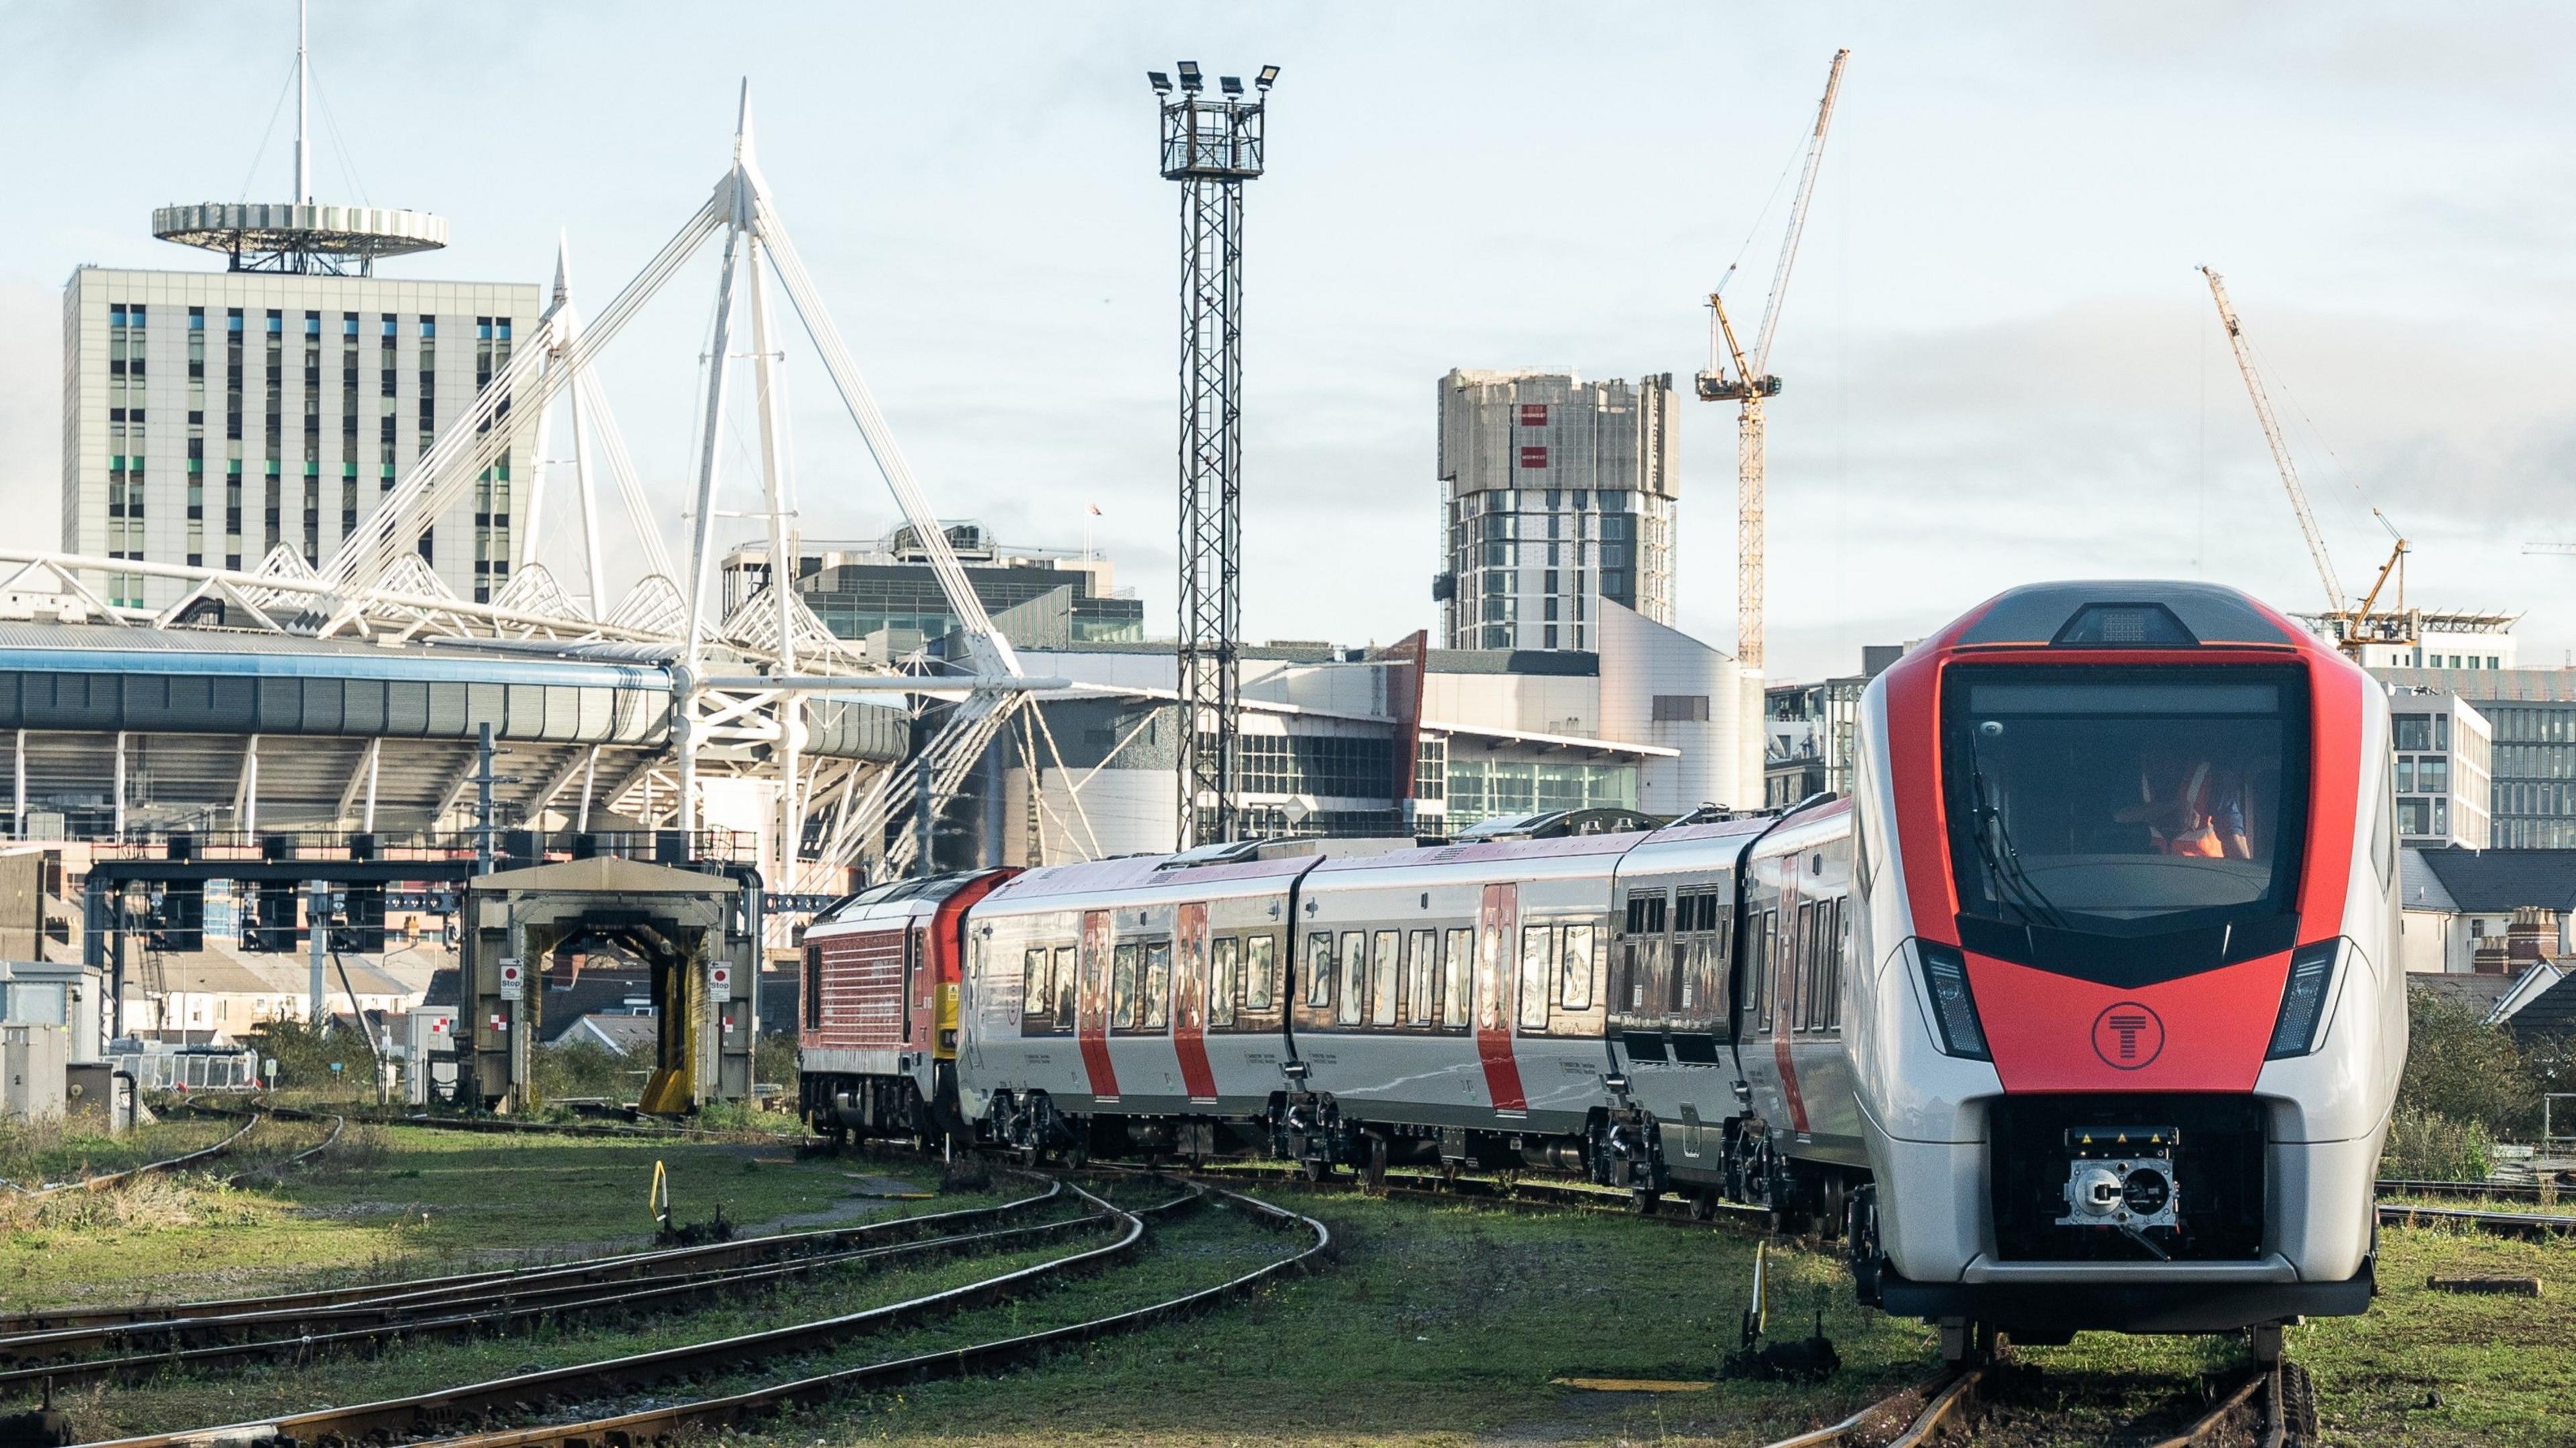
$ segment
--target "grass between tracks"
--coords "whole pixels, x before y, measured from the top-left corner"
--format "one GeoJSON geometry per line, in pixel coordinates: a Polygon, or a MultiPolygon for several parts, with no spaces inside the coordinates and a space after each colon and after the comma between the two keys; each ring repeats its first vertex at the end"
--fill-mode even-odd
{"type": "MultiPolygon", "coordinates": [[[[197,1299],[454,1270],[639,1245],[654,1227],[645,1203],[656,1161],[667,1165],[676,1219],[704,1222],[720,1203],[728,1219],[747,1226],[808,1213],[856,1224],[879,1209],[852,1199],[853,1173],[882,1174],[896,1168],[795,1160],[785,1147],[697,1141],[633,1142],[550,1136],[486,1136],[415,1128],[351,1126],[340,1147],[269,1184],[224,1188],[211,1173],[147,1178],[117,1192],[55,1194],[40,1211],[0,1198],[0,1245],[0,1310],[15,1311],[70,1302],[197,1299]]],[[[292,1151],[319,1140],[319,1124],[264,1123],[253,1136],[292,1151]]],[[[227,1159],[210,1165],[214,1174],[241,1170],[227,1159]]]]}
{"type": "MultiPolygon", "coordinates": [[[[1277,1191],[1264,1193],[1332,1225],[1336,1260],[1319,1274],[1282,1278],[1215,1314],[1079,1348],[999,1377],[859,1396],[752,1430],[761,1448],[828,1448],[878,1442],[996,1445],[1129,1444],[1757,1444],[1831,1420],[1932,1368],[1930,1332],[1853,1308],[1838,1262],[1810,1252],[1775,1255],[1774,1336],[1798,1336],[1820,1306],[1846,1368],[1820,1388],[1727,1383],[1700,1393],[1612,1394],[1553,1385],[1561,1376],[1703,1379],[1734,1334],[1753,1246],[1735,1233],[1681,1231],[1604,1214],[1534,1215],[1277,1191]]],[[[842,1172],[886,1173],[887,1163],[740,1169],[743,1147],[469,1138],[393,1130],[384,1162],[362,1174],[296,1176],[268,1193],[234,1193],[262,1213],[250,1229],[188,1228],[212,1269],[298,1282],[322,1266],[365,1269],[401,1252],[453,1262],[471,1249],[605,1240],[640,1223],[641,1184],[657,1155],[672,1163],[684,1218],[700,1217],[719,1188],[732,1216],[805,1209],[850,1187],[842,1172]],[[293,1246],[292,1271],[232,1237],[293,1246]],[[417,1208],[433,1212],[420,1237],[406,1223],[417,1208]]],[[[2576,1245],[2521,1242],[2426,1226],[2383,1234],[2382,1297],[2367,1318],[2319,1322],[2292,1333],[2291,1352],[2314,1373],[2329,1443],[2576,1445],[2576,1245]],[[2543,1278],[2541,1299],[2455,1296],[2425,1289],[2433,1275],[2516,1274],[2543,1278]]],[[[872,1306],[1046,1259],[1072,1244],[845,1273],[689,1315],[584,1329],[552,1326],[494,1341],[412,1344],[387,1357],[239,1369],[64,1397],[84,1435],[223,1422],[476,1380],[535,1364],[557,1366],[872,1306]]],[[[686,1387],[689,1396],[1030,1331],[1213,1285],[1300,1245],[1213,1208],[1158,1229],[1142,1263],[1016,1302],[686,1387]]],[[[2000,1426],[2015,1441],[2119,1443],[2123,1431],[2178,1423],[2177,1381],[2243,1364],[2234,1343],[2088,1335],[2067,1348],[2023,1350],[2041,1378],[2000,1426]]],[[[188,1253],[97,1251],[82,1271],[53,1274],[54,1295],[137,1296],[137,1278],[188,1253]]]]}

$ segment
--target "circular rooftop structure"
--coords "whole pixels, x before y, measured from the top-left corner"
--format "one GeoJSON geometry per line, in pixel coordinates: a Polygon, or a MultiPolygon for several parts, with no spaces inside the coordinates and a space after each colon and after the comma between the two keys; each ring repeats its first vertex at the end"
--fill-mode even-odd
{"type": "Polygon", "coordinates": [[[207,203],[156,208],[153,217],[153,233],[160,239],[227,254],[235,270],[273,270],[295,272],[371,272],[373,259],[436,250],[447,245],[447,222],[431,214],[400,209],[306,203],[207,203]]]}

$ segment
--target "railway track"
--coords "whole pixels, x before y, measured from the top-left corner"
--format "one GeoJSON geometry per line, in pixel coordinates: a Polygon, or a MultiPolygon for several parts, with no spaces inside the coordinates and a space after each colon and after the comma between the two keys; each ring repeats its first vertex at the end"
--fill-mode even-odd
{"type": "Polygon", "coordinates": [[[1245,1196],[1185,1184],[1181,1195],[1149,1206],[1122,1207],[1074,1182],[1065,1184],[1114,1239],[904,1301],[794,1325],[580,1365],[525,1373],[403,1398],[288,1415],[267,1420],[112,1440],[116,1448],[195,1448],[276,1440],[310,1443],[450,1442],[484,1444],[590,1444],[646,1440],[687,1427],[712,1427],[857,1388],[996,1368],[1058,1346],[1157,1322],[1235,1295],[1322,1252],[1331,1239],[1323,1224],[1245,1196]],[[1010,1301],[1138,1256],[1149,1220],[1213,1199],[1274,1225],[1306,1228],[1313,1236],[1304,1250],[1210,1288],[1067,1325],[935,1352],[903,1356],[709,1398],[664,1403],[607,1417],[536,1427],[507,1425],[545,1411],[621,1400],[668,1385],[838,1347],[852,1340],[962,1310],[1010,1301]]]}
{"type": "Polygon", "coordinates": [[[260,1122],[255,1113],[230,1134],[212,1145],[165,1159],[145,1163],[118,1171],[58,1182],[44,1183],[31,1187],[10,1186],[26,1195],[43,1196],[72,1191],[104,1191],[146,1176],[184,1169],[225,1156],[260,1122]]]}
{"type": "Polygon", "coordinates": [[[0,1359],[22,1363],[48,1347],[78,1350],[134,1342],[186,1345],[189,1333],[205,1327],[213,1340],[227,1326],[273,1320],[318,1323],[340,1320],[340,1315],[428,1316],[455,1312],[464,1304],[538,1297],[549,1291],[674,1282],[803,1257],[824,1256],[925,1231],[938,1235],[1041,1210],[1062,1200],[1062,1184],[1050,1181],[1034,1194],[994,1205],[906,1216],[856,1226],[743,1238],[721,1243],[604,1255],[532,1267],[522,1266],[289,1293],[177,1303],[146,1303],[0,1315],[0,1359]]]}
{"type": "Polygon", "coordinates": [[[130,1381],[169,1369],[258,1360],[305,1360],[315,1353],[378,1347],[389,1342],[493,1334],[539,1320],[590,1322],[687,1308],[840,1269],[886,1265],[979,1251],[1005,1250],[1105,1225],[1102,1215],[1089,1213],[1063,1220],[817,1252],[757,1266],[656,1274],[640,1284],[579,1281],[576,1274],[534,1274],[485,1285],[474,1292],[419,1301],[378,1301],[325,1309],[288,1309],[23,1339],[0,1350],[40,1357],[45,1348],[123,1348],[122,1355],[38,1361],[0,1371],[0,1391],[101,1380],[130,1381]],[[548,1276],[573,1276],[577,1280],[543,1281],[548,1276]]]}
{"type": "MultiPolygon", "coordinates": [[[[2165,1433],[2157,1424],[2174,1416],[2173,1403],[2157,1404],[2133,1416],[2126,1429],[2103,1430],[2090,1424],[2074,1433],[2028,1406],[2040,1376],[2006,1360],[1954,1370],[1887,1395],[1836,1423],[1771,1442],[1766,1448],[1919,1448],[1956,1432],[1970,1442],[2050,1444],[2073,1441],[2146,1443],[2155,1448],[2194,1448],[2249,1439],[2263,1448],[2286,1448],[2315,1441],[2317,1430],[2313,1400],[2303,1369],[2289,1363],[2244,1369],[2232,1384],[2205,1395],[2213,1400],[2177,1432],[2165,1433]]],[[[2193,1406],[2199,1406],[2206,1384],[2193,1382],[2193,1406]]]]}

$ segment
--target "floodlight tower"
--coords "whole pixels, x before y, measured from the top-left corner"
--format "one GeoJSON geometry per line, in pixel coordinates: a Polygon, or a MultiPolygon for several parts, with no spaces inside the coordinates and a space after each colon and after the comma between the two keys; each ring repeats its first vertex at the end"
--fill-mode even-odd
{"type": "Polygon", "coordinates": [[[1218,77],[1219,97],[1207,97],[1198,63],[1178,62],[1178,87],[1163,71],[1148,72],[1161,116],[1161,175],[1182,184],[1182,307],[1179,550],[1179,693],[1184,713],[1178,746],[1178,847],[1226,839],[1236,831],[1240,527],[1242,187],[1263,172],[1265,106],[1280,67],[1266,65],[1257,74],[1251,99],[1238,76],[1218,77]]]}

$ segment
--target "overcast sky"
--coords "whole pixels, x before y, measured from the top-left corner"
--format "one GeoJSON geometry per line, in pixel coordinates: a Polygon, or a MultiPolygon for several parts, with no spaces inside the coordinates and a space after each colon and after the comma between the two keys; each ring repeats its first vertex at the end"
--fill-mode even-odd
{"type": "MultiPolygon", "coordinates": [[[[2347,586],[2363,586],[2387,550],[2373,504],[2415,539],[2411,601],[2524,611],[2524,660],[2557,664],[2576,643],[2576,558],[2523,556],[2526,539],[2575,539],[2576,383],[2576,12],[2552,6],[2292,5],[789,5],[316,1],[317,193],[437,212],[452,226],[446,253],[387,263],[385,275],[544,281],[562,231],[593,314],[702,200],[725,166],[738,81],[750,78],[763,170],[850,347],[943,515],[981,517],[1012,543],[1077,545],[1087,516],[1159,634],[1172,629],[1179,188],[1158,178],[1147,69],[1194,57],[1215,73],[1279,64],[1269,165],[1247,201],[1247,635],[1386,642],[1436,621],[1435,381],[1453,365],[1687,375],[1707,364],[1704,294],[1742,253],[1736,305],[1755,313],[1779,238],[1779,193],[1837,45],[1854,51],[1773,363],[1788,389],[1770,408],[1772,676],[1848,672],[1862,643],[1913,639],[2002,585],[2068,575],[2209,577],[2304,610],[2322,597],[2195,264],[2226,273],[2347,586]]],[[[177,201],[285,199],[291,175],[292,0],[0,2],[0,105],[15,223],[0,233],[0,498],[28,546],[58,541],[61,286],[78,263],[191,268],[213,260],[150,239],[150,209],[177,201]]],[[[601,369],[648,487],[677,515],[715,266],[710,253],[639,319],[601,369]]],[[[1733,639],[1733,409],[1689,403],[1682,421],[1681,625],[1724,647],[1733,639]]],[[[875,535],[894,511],[809,352],[788,362],[806,536],[875,535]]],[[[740,417],[725,507],[753,505],[740,417]]]]}

